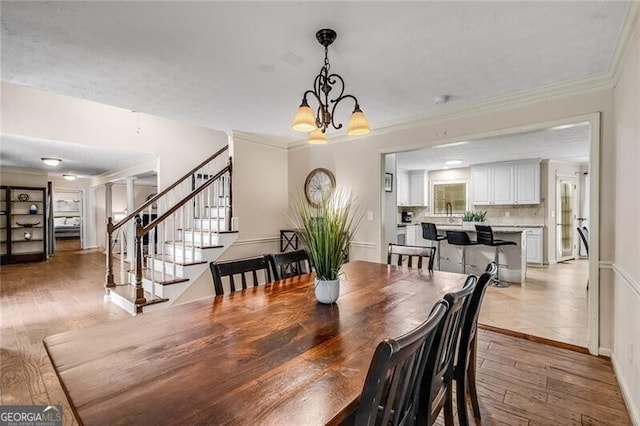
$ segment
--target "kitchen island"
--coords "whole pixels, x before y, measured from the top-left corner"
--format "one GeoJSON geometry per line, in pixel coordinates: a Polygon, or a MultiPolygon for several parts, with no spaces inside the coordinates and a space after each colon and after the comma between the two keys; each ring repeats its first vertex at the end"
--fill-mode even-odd
{"type": "MultiPolygon", "coordinates": [[[[542,228],[542,225],[513,226],[495,225],[488,224],[492,227],[495,238],[514,242],[518,244],[500,247],[500,281],[524,284],[527,264],[527,232],[542,228]]],[[[495,257],[495,248],[478,244],[466,247],[466,273],[481,274],[489,262],[493,261],[495,257]]],[[[462,247],[448,244],[445,239],[441,243],[441,270],[451,272],[462,272],[462,247]]],[[[407,245],[431,246],[432,242],[421,238],[421,226],[419,222],[407,225],[407,245]],[[408,238],[413,234],[416,238],[408,238]]],[[[477,239],[475,229],[471,230],[463,229],[462,225],[456,224],[437,224],[438,232],[443,235],[449,230],[466,231],[473,242],[477,239]]]]}

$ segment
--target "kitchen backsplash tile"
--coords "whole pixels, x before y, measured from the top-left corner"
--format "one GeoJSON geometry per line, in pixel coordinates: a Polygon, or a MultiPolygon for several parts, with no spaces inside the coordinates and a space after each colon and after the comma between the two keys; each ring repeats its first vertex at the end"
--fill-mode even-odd
{"type": "MultiPolygon", "coordinates": [[[[545,226],[545,204],[543,199],[539,205],[503,206],[473,206],[472,210],[481,210],[487,212],[487,222],[492,225],[519,226],[545,226]],[[509,217],[505,216],[508,212],[509,217]]],[[[459,224],[462,222],[460,216],[449,217],[440,215],[436,216],[430,216],[428,207],[398,207],[398,223],[400,223],[400,212],[405,211],[409,211],[413,212],[413,222],[416,223],[428,221],[438,224],[459,224]]]]}

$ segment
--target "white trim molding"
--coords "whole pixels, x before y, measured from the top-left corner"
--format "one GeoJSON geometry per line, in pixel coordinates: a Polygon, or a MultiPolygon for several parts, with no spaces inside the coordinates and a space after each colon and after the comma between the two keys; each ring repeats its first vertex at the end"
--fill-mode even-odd
{"type": "Polygon", "coordinates": [[[247,245],[262,244],[279,243],[280,238],[276,236],[277,237],[265,237],[257,238],[241,239],[235,241],[230,247],[247,245]]]}
{"type": "Polygon", "coordinates": [[[612,266],[613,271],[626,281],[631,288],[640,297],[640,284],[625,270],[619,266],[615,263],[613,263],[612,266]]]}
{"type": "Polygon", "coordinates": [[[600,347],[599,350],[599,355],[611,358],[612,356],[612,350],[609,348],[604,347],[600,347]]]}
{"type": "Polygon", "coordinates": [[[152,171],[158,172],[159,168],[159,158],[136,164],[126,168],[115,171],[111,171],[95,177],[91,181],[91,186],[99,186],[111,182],[152,171]]]}
{"type": "Polygon", "coordinates": [[[373,249],[377,249],[378,247],[377,243],[362,241],[351,241],[350,246],[361,248],[373,249]]]}

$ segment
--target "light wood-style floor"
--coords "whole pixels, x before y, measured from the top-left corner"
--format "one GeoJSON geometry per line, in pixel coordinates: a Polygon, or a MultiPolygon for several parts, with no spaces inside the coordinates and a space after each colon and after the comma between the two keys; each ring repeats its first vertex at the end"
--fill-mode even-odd
{"type": "Polygon", "coordinates": [[[587,300],[588,292],[586,286],[588,274],[588,259],[578,259],[542,267],[528,267],[525,285],[513,284],[506,288],[488,287],[479,319],[480,324],[513,331],[586,348],[588,343],[588,329],[587,300]]]}
{"type": "MultiPolygon", "coordinates": [[[[113,305],[103,302],[104,255],[95,250],[77,252],[61,250],[47,262],[1,266],[0,271],[0,400],[2,404],[50,404],[63,403],[64,424],[76,424],[60,385],[42,344],[44,336],[128,317],[126,313],[113,305]]],[[[483,425],[560,425],[564,424],[603,425],[625,425],[630,424],[609,360],[487,331],[479,330],[478,382],[483,425]]]]}

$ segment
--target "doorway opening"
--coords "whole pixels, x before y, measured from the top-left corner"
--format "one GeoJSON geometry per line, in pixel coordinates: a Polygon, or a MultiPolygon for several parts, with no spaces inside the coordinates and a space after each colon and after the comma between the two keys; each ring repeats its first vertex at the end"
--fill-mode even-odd
{"type": "MultiPolygon", "coordinates": [[[[523,229],[522,239],[517,241],[517,257],[502,252],[500,276],[513,283],[507,288],[489,288],[479,323],[514,334],[548,340],[594,354],[598,354],[598,249],[597,232],[598,202],[597,186],[599,167],[599,113],[502,130],[489,134],[433,142],[418,150],[415,146],[383,153],[381,173],[408,174],[409,188],[394,188],[394,194],[383,193],[383,227],[381,246],[387,246],[395,232],[388,232],[400,224],[399,219],[405,211],[410,212],[415,230],[406,224],[407,241],[415,241],[416,245],[430,245],[429,241],[421,241],[420,222],[437,223],[439,233],[443,234],[447,227],[456,226],[462,228],[461,215],[440,212],[434,202],[434,186],[446,179],[463,179],[469,183],[468,210],[489,211],[487,218],[489,226],[523,229]],[[425,203],[400,205],[403,191],[412,194],[411,179],[415,176],[424,177],[425,203]],[[582,246],[577,229],[593,224],[593,229],[587,230],[588,254],[582,246]],[[539,199],[536,193],[537,187],[529,185],[532,179],[540,184],[539,199]],[[452,158],[458,162],[458,167],[445,167],[452,158]]],[[[441,242],[442,270],[461,273],[460,261],[457,251],[446,252],[446,240],[441,242]]],[[[466,272],[480,274],[490,259],[484,255],[466,272]]],[[[474,251],[491,251],[475,246],[474,251]]],[[[504,228],[503,233],[517,231],[504,228]]],[[[473,241],[475,235],[472,230],[470,236],[473,241]]]]}
{"type": "Polygon", "coordinates": [[[83,249],[84,222],[83,205],[83,191],[70,189],[53,189],[53,232],[55,244],[54,249],[54,253],[60,251],[74,251],[83,249]]]}

